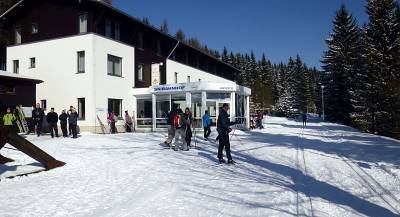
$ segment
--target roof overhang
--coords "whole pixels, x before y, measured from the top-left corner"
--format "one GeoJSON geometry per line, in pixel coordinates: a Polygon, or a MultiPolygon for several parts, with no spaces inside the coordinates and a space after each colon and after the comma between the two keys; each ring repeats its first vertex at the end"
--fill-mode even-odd
{"type": "Polygon", "coordinates": [[[0,70],[0,78],[5,78],[15,80],[22,81],[26,81],[38,84],[44,82],[41,80],[32,78],[22,75],[8,72],[0,70]]]}

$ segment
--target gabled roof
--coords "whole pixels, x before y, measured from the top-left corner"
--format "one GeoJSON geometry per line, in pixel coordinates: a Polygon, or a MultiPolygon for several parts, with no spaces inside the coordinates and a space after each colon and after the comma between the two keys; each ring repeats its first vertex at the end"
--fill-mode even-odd
{"type": "MultiPolygon", "coordinates": [[[[200,49],[192,47],[188,43],[181,41],[180,41],[173,36],[169,34],[163,32],[151,25],[145,23],[141,20],[134,17],[126,13],[119,9],[112,6],[112,5],[100,0],[88,0],[86,1],[92,2],[103,5],[104,6],[120,14],[127,17],[132,20],[141,24],[167,37],[176,41],[177,43],[182,44],[205,55],[239,72],[241,71],[241,70],[209,54],[200,49]]],[[[1,15],[0,16],[0,20],[2,19],[13,10],[21,5],[25,0],[21,0],[18,2],[9,9],[6,11],[1,15]]]]}
{"type": "Polygon", "coordinates": [[[34,82],[38,84],[43,82],[42,80],[31,78],[30,77],[19,74],[17,74],[13,73],[0,70],[0,78],[9,78],[17,80],[22,80],[34,82]]]}

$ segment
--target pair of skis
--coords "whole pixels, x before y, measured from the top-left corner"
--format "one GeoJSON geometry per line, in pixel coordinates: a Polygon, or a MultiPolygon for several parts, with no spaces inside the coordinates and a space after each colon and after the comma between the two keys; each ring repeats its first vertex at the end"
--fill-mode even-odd
{"type": "Polygon", "coordinates": [[[27,122],[25,118],[25,116],[24,112],[22,108],[22,105],[20,105],[16,107],[17,115],[17,125],[20,133],[25,133],[29,132],[29,128],[27,122]]]}

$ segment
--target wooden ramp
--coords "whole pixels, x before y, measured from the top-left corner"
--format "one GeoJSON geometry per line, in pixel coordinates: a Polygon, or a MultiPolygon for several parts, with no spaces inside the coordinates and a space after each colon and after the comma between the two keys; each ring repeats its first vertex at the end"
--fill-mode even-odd
{"type": "MultiPolygon", "coordinates": [[[[4,126],[0,126],[0,149],[7,143],[14,147],[18,150],[22,152],[35,160],[41,163],[45,168],[45,170],[50,170],[55,168],[60,167],[65,165],[65,163],[57,160],[35,145],[27,140],[23,137],[15,133],[9,133],[4,126]]],[[[11,160],[13,159],[8,159],[11,160]]]]}

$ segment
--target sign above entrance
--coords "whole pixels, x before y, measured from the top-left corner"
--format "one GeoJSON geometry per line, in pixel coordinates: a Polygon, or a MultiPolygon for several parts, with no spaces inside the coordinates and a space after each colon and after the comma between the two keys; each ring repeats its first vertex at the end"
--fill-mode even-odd
{"type": "Polygon", "coordinates": [[[190,83],[167,84],[165,85],[154,85],[150,88],[150,92],[153,93],[162,93],[185,92],[215,92],[230,93],[234,92],[245,95],[250,95],[250,92],[248,88],[242,87],[233,83],[206,82],[192,82],[190,83]]]}

